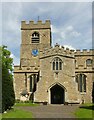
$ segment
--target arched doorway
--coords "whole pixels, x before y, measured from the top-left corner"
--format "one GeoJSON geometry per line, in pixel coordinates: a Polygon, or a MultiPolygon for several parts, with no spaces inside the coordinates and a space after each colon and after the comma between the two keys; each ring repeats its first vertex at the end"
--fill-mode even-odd
{"type": "Polygon", "coordinates": [[[59,85],[57,84],[53,86],[50,90],[51,100],[51,104],[64,104],[64,99],[65,95],[64,94],[64,89],[59,85]]]}

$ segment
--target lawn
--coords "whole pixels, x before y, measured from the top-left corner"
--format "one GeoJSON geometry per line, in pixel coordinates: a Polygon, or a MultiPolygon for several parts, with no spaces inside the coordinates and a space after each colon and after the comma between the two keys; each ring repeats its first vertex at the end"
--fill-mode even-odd
{"type": "Polygon", "coordinates": [[[17,103],[15,104],[13,109],[7,111],[7,113],[3,113],[2,116],[4,118],[32,118],[33,117],[32,113],[25,110],[23,110],[20,108],[18,107],[21,106],[39,106],[37,104],[29,103],[17,103]]]}
{"type": "Polygon", "coordinates": [[[27,112],[27,111],[15,108],[13,109],[12,109],[6,113],[3,113],[2,117],[5,118],[32,118],[32,113],[31,112],[27,112]]]}
{"type": "Polygon", "coordinates": [[[28,103],[15,103],[14,107],[21,106],[38,106],[38,104],[28,103]]]}
{"type": "Polygon", "coordinates": [[[76,117],[79,118],[93,118],[94,117],[93,113],[94,115],[94,107],[93,109],[94,105],[94,104],[85,104],[81,106],[79,106],[81,107],[77,109],[75,113],[76,117]]]}
{"type": "Polygon", "coordinates": [[[2,119],[2,114],[0,112],[0,120],[2,119]]]}

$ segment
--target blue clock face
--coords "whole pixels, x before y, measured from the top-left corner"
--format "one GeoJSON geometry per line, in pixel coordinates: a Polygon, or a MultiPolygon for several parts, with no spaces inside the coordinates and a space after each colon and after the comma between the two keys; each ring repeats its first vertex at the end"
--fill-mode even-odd
{"type": "Polygon", "coordinates": [[[38,54],[38,50],[37,49],[33,49],[32,51],[32,55],[37,56],[38,54]]]}

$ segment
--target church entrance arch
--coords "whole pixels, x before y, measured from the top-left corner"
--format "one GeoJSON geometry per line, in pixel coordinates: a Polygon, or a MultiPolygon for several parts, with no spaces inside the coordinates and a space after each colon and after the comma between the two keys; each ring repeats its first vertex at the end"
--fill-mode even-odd
{"type": "Polygon", "coordinates": [[[51,104],[64,104],[65,99],[65,95],[64,88],[57,84],[54,85],[54,86],[50,88],[50,92],[51,104]]]}

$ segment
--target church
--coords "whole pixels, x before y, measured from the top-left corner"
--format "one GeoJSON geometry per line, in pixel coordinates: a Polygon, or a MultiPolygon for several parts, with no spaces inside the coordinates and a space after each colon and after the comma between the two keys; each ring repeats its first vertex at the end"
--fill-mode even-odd
{"type": "Polygon", "coordinates": [[[94,63],[93,59],[94,55],[94,51],[93,49],[87,50],[88,49],[78,50],[70,50],[69,48],[65,48],[57,43],[52,48],[51,28],[51,24],[50,20],[46,20],[44,24],[41,20],[38,20],[36,24],[34,21],[29,21],[29,23],[26,23],[26,21],[21,21],[21,36],[20,57],[20,64],[19,66],[15,65],[14,68],[14,85],[15,95],[16,99],[21,99],[21,96],[24,96],[35,103],[42,103],[47,102],[47,104],[54,104],[75,103],[83,103],[81,102],[87,103],[91,103],[92,101],[92,92],[94,80],[94,63]]]}

